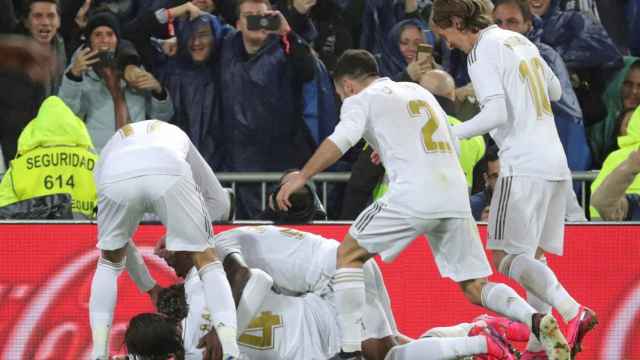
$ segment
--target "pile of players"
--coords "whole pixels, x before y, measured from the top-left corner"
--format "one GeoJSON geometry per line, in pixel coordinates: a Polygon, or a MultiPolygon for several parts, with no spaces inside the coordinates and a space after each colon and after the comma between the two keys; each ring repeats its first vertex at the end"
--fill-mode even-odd
{"type": "MultiPolygon", "coordinates": [[[[158,244],[157,253],[185,279],[184,286],[163,292],[159,303],[177,310],[186,301],[189,311],[169,311],[168,317],[180,320],[182,348],[175,350],[177,357],[213,359],[452,359],[467,355],[490,359],[540,359],[565,360],[577,356],[584,336],[597,324],[595,313],[572,298],[545,261],[545,251],[562,256],[565,202],[571,188],[569,168],[554,123],[550,103],[561,97],[560,83],[531,42],[521,35],[496,27],[483,0],[434,0],[430,27],[450,45],[467,53],[469,73],[482,110],[476,117],[451,128],[437,100],[421,86],[380,77],[374,56],[363,50],[348,50],[338,61],[333,76],[336,89],[343,101],[340,123],[300,171],[287,174],[274,201],[283,212],[295,205],[288,199],[315,175],[330,166],[363,137],[375,150],[389,177],[389,191],[360,214],[341,243],[290,229],[267,226],[240,228],[213,236],[210,223],[227,217],[230,199],[186,135],[175,126],[153,120],[123,125],[103,150],[95,175],[99,194],[98,228],[101,254],[91,288],[90,311],[94,359],[107,359],[109,334],[116,299],[118,275],[126,268],[138,287],[156,298],[160,290],[151,277],[130,238],[145,212],[155,212],[167,228],[167,235],[158,244]],[[384,261],[391,261],[420,234],[426,234],[441,275],[458,283],[469,301],[511,320],[492,318],[428,332],[429,336],[414,340],[402,336],[397,330],[380,272],[372,258],[378,253],[384,261]],[[458,140],[489,132],[500,149],[501,171],[491,205],[488,242],[496,269],[527,289],[526,301],[507,285],[487,281],[492,272],[472,217],[464,175],[457,159],[458,140]],[[527,349],[519,356],[508,345],[508,339],[527,339],[527,349]],[[556,309],[568,327],[564,335],[550,309],[556,309]]],[[[131,341],[128,348],[135,358],[166,358],[166,354],[146,353],[160,349],[131,341]]],[[[128,336],[134,340],[138,321],[143,329],[164,318],[159,315],[142,315],[131,323],[128,336]]]]}

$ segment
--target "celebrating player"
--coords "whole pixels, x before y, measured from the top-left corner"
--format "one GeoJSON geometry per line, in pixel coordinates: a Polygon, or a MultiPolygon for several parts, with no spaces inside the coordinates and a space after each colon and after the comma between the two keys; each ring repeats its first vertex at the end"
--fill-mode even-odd
{"type": "Polygon", "coordinates": [[[386,262],[392,260],[419,235],[426,233],[441,275],[459,283],[464,293],[470,301],[532,326],[536,332],[539,327],[549,349],[553,348],[562,336],[553,317],[539,314],[512,289],[503,284],[489,283],[486,278],[492,273],[471,214],[465,177],[457,158],[457,143],[450,133],[446,114],[428,91],[415,83],[398,83],[386,78],[380,78],[375,60],[371,54],[362,50],[349,50],[341,56],[334,71],[334,80],[337,90],[344,102],[341,111],[341,120],[332,135],[324,141],[302,170],[289,175],[277,196],[278,205],[283,209],[290,208],[289,195],[305,184],[307,180],[339,159],[343,153],[363,137],[377,151],[390,179],[389,191],[359,215],[338,249],[337,270],[332,279],[342,333],[342,349],[345,354],[360,352],[362,339],[361,329],[365,294],[362,265],[378,252],[386,262]]]}
{"type": "MultiPolygon", "coordinates": [[[[216,249],[223,261],[237,302],[239,331],[245,330],[239,338],[240,354],[250,359],[329,359],[340,350],[340,332],[336,317],[329,280],[334,272],[338,242],[310,233],[276,226],[240,227],[216,235],[216,249]],[[242,274],[245,261],[252,273],[248,280],[242,274]],[[272,276],[268,282],[264,279],[267,273],[272,276]],[[269,290],[272,282],[274,291],[269,290]]],[[[420,358],[430,360],[446,359],[461,355],[488,354],[499,359],[512,359],[509,347],[501,335],[483,328],[470,337],[461,332],[456,338],[432,338],[416,340],[390,353],[396,344],[403,344],[411,340],[399,334],[391,309],[390,302],[379,268],[372,259],[364,264],[366,296],[363,353],[365,359],[384,359],[389,352],[390,359],[413,359],[420,353],[420,358]]],[[[165,250],[161,239],[156,252],[174,268],[178,276],[185,277],[185,290],[189,310],[185,321],[184,342],[188,357],[200,354],[195,346],[210,326],[202,297],[202,285],[195,274],[189,257],[165,250]]]]}
{"type": "MultiPolygon", "coordinates": [[[[103,150],[95,172],[98,195],[98,246],[102,251],[92,283],[89,308],[93,342],[92,359],[107,359],[109,334],[117,295],[117,278],[125,266],[125,253],[135,248],[132,236],[144,214],[149,211],[155,213],[167,228],[167,248],[173,251],[181,251],[191,257],[204,287],[207,306],[214,310],[211,315],[222,346],[225,360],[236,358],[238,354],[236,339],[236,314],[230,287],[222,265],[211,246],[212,239],[211,218],[218,220],[226,217],[230,207],[228,195],[223,189],[210,168],[183,131],[173,125],[155,120],[123,125],[109,141],[103,150]]],[[[127,271],[135,278],[148,271],[140,258],[139,261],[126,262],[127,271]]]]}
{"type": "MultiPolygon", "coordinates": [[[[489,132],[500,149],[501,169],[490,207],[488,248],[493,251],[493,261],[499,271],[520,283],[528,292],[528,300],[539,312],[550,313],[552,305],[568,324],[567,337],[573,357],[580,349],[582,338],[597,322],[594,312],[575,301],[560,283],[544,259],[544,251],[562,255],[566,198],[571,190],[571,176],[563,149],[556,129],[550,102],[560,100],[561,88],[559,81],[542,58],[536,46],[521,34],[501,29],[494,25],[489,11],[482,0],[435,0],[432,12],[432,29],[454,47],[468,53],[468,69],[476,96],[482,107],[481,112],[470,120],[454,127],[453,134],[460,138],[468,138],[489,132]]],[[[546,352],[549,359],[568,358],[568,345],[558,341],[555,353],[546,352]]],[[[533,352],[543,350],[543,346],[532,335],[526,356],[534,356],[533,352]]]]}

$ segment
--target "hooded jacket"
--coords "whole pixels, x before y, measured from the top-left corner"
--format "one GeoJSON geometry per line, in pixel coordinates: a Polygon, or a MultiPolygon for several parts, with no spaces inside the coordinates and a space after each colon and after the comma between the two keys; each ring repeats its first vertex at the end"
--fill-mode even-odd
{"type": "Polygon", "coordinates": [[[590,16],[576,11],[562,11],[559,6],[559,0],[552,0],[549,9],[542,17],[542,25],[543,31],[541,40],[556,50],[564,61],[568,69],[573,70],[597,67],[607,69],[615,69],[621,66],[622,56],[613,41],[608,35],[603,26],[590,16]]]}
{"type": "MultiPolygon", "coordinates": [[[[417,28],[421,31],[428,29],[423,22],[417,19],[407,19],[396,24],[387,35],[381,52],[378,56],[379,69],[382,76],[387,76],[396,81],[412,81],[405,69],[409,65],[401,52],[399,44],[402,32],[407,28],[412,26],[417,28]]],[[[431,32],[429,32],[430,36],[426,36],[423,31],[424,42],[433,46],[435,42],[435,38],[431,32]]]]}
{"type": "MultiPolygon", "coordinates": [[[[617,150],[609,154],[604,162],[601,170],[596,179],[591,186],[591,193],[593,194],[597,188],[601,185],[605,178],[625,160],[629,157],[630,153],[640,148],[640,106],[632,116],[629,122],[627,130],[627,135],[618,137],[617,140],[620,149],[617,150]]],[[[631,185],[627,188],[626,193],[629,194],[640,194],[640,176],[637,176],[631,185]]],[[[599,215],[595,209],[596,208],[591,207],[590,212],[592,217],[599,217],[599,215]]]]}
{"type": "Polygon", "coordinates": [[[219,169],[221,161],[220,157],[221,115],[219,75],[219,52],[223,38],[232,29],[228,26],[224,25],[216,16],[205,14],[192,21],[181,21],[176,23],[178,50],[176,57],[167,59],[166,57],[158,56],[160,60],[154,67],[158,79],[167,89],[171,95],[174,107],[174,114],[170,122],[181,128],[186,133],[205,159],[215,169],[219,169]],[[208,59],[200,64],[194,62],[188,48],[190,39],[200,26],[209,26],[212,34],[211,51],[208,59]]]}
{"type": "Polygon", "coordinates": [[[616,149],[616,135],[619,126],[618,119],[623,110],[623,103],[621,91],[623,83],[628,75],[631,65],[640,60],[640,58],[634,57],[624,57],[624,68],[617,73],[607,87],[603,95],[603,100],[607,110],[607,115],[604,120],[595,124],[589,128],[589,137],[595,161],[599,163],[603,161],[610,153],[616,149]]]}
{"type": "Polygon", "coordinates": [[[93,176],[93,169],[97,160],[89,134],[83,122],[75,116],[60,98],[53,96],[46,99],[41,106],[36,118],[29,122],[18,139],[18,153],[15,159],[11,161],[10,167],[0,183],[0,207],[20,201],[40,196],[61,193],[70,193],[73,201],[72,211],[89,218],[93,217],[96,204],[96,188],[93,176]]]}

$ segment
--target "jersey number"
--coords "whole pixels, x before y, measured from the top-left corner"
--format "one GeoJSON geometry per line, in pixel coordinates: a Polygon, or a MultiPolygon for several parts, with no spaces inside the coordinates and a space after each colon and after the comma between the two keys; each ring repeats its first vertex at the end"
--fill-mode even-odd
{"type": "Polygon", "coordinates": [[[72,175],[65,179],[62,174],[55,177],[51,175],[47,175],[44,179],[44,185],[45,189],[50,190],[57,186],[58,188],[62,188],[66,185],[67,187],[74,188],[75,186],[74,176],[72,175]]]}
{"type": "Polygon", "coordinates": [[[274,329],[283,325],[281,316],[268,311],[259,313],[261,314],[256,317],[249,323],[248,327],[239,338],[238,343],[248,347],[260,350],[266,350],[274,348],[274,329]]]}
{"type": "Polygon", "coordinates": [[[539,58],[533,58],[528,62],[525,60],[521,61],[519,68],[520,75],[523,81],[527,81],[530,91],[532,95],[538,118],[552,114],[550,102],[548,96],[545,91],[543,78],[544,70],[543,64],[539,58]]]}
{"type": "Polygon", "coordinates": [[[433,137],[439,127],[437,120],[436,114],[428,103],[423,100],[411,100],[408,105],[408,109],[410,116],[415,117],[422,115],[421,110],[425,109],[427,113],[428,119],[427,121],[421,130],[424,148],[427,153],[439,152],[440,153],[452,153],[452,146],[446,141],[435,141],[433,137]]]}

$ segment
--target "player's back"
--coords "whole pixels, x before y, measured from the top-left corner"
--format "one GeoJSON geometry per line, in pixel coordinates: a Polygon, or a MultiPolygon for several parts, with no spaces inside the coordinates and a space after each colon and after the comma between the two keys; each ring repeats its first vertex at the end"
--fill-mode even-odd
{"type": "Polygon", "coordinates": [[[476,47],[468,56],[469,70],[476,89],[481,88],[481,102],[488,101],[496,90],[490,90],[495,79],[486,74],[497,72],[501,80],[501,85],[507,108],[507,122],[490,133],[500,149],[501,169],[501,176],[518,175],[540,177],[551,180],[569,179],[570,175],[564,151],[557,132],[549,96],[549,84],[555,76],[541,56],[536,46],[520,34],[492,26],[483,31],[476,47]]]}
{"type": "Polygon", "coordinates": [[[148,120],[139,122],[128,124],[117,131],[104,147],[101,153],[96,172],[97,182],[112,181],[143,175],[180,175],[189,168],[185,160],[190,148],[190,141],[187,135],[179,128],[171,124],[157,120],[148,120]]]}
{"type": "Polygon", "coordinates": [[[271,276],[278,288],[285,289],[292,293],[303,293],[317,291],[323,288],[335,269],[338,244],[335,240],[327,239],[315,234],[274,226],[248,226],[237,228],[216,234],[215,242],[218,253],[224,255],[230,253],[233,249],[239,251],[249,267],[261,269],[271,276]]]}
{"type": "Polygon", "coordinates": [[[447,115],[432,95],[418,84],[392,81],[385,77],[376,81],[355,97],[361,97],[357,100],[367,107],[367,122],[364,137],[378,152],[390,181],[388,193],[383,198],[407,211],[412,215],[425,218],[462,217],[470,216],[469,202],[464,174],[457,157],[457,141],[452,137],[447,120],[447,115]]]}

